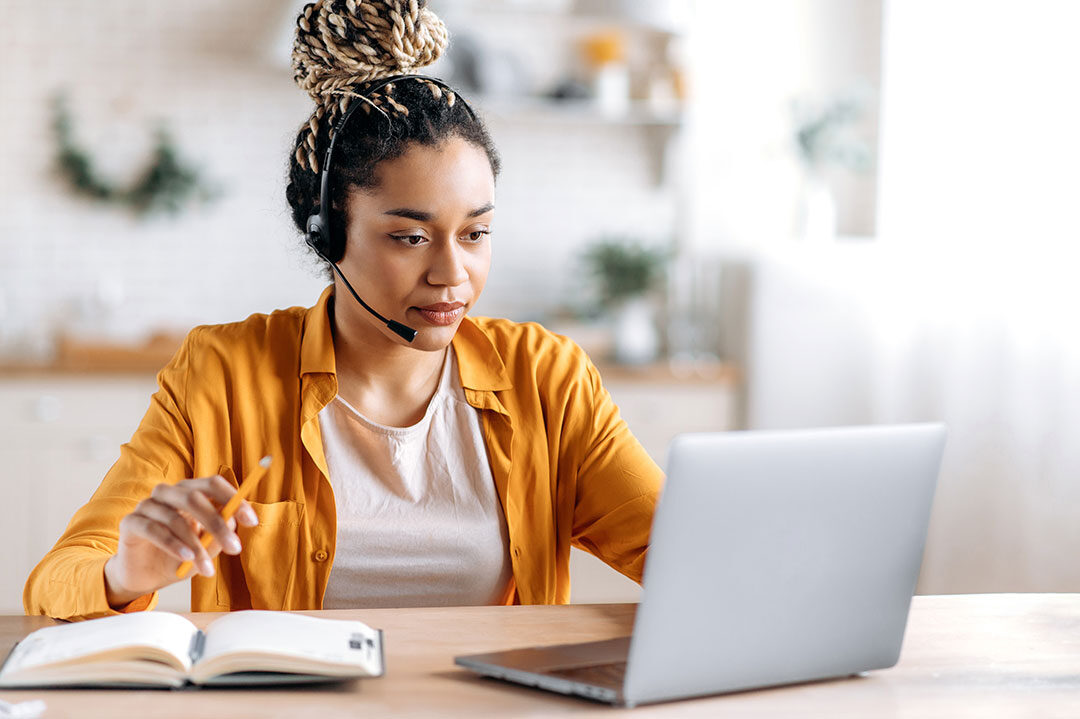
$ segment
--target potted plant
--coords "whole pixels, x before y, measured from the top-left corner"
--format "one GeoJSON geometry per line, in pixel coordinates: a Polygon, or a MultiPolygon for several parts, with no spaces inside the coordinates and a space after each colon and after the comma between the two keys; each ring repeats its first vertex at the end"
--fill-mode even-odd
{"type": "Polygon", "coordinates": [[[834,197],[826,176],[829,167],[838,167],[861,173],[866,172],[872,164],[872,154],[866,143],[854,132],[863,112],[863,101],[857,96],[837,98],[823,104],[802,100],[793,105],[795,124],[794,138],[797,155],[804,173],[804,181],[800,206],[800,231],[805,239],[821,241],[834,239],[836,235],[837,211],[834,197]]]}
{"type": "Polygon", "coordinates": [[[636,241],[622,238],[605,238],[591,245],[584,254],[584,260],[595,286],[599,308],[614,321],[614,359],[620,363],[641,364],[653,361],[659,356],[660,339],[655,322],[655,307],[648,293],[659,285],[669,258],[668,250],[647,247],[636,241]]]}

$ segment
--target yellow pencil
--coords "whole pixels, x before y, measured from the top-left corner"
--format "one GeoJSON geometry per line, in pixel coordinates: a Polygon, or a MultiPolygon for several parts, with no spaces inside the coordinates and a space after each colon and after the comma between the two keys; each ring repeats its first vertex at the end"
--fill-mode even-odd
{"type": "MultiPolygon", "coordinates": [[[[265,475],[271,464],[271,456],[267,455],[260,460],[257,468],[244,479],[236,493],[229,500],[220,513],[225,522],[233,517],[240,505],[254,487],[265,475]]],[[[176,574],[177,578],[183,578],[193,566],[192,561],[183,561],[177,570],[176,574]]],[[[207,549],[215,537],[204,529],[201,534],[200,540],[203,547],[207,549]]]]}

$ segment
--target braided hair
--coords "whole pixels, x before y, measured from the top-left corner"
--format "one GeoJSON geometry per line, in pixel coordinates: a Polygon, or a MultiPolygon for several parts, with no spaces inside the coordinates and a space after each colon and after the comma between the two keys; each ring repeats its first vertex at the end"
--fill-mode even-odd
{"type": "Polygon", "coordinates": [[[316,101],[314,111],[298,132],[291,157],[286,195],[295,225],[303,233],[308,216],[319,212],[319,173],[333,127],[352,102],[364,103],[351,117],[336,142],[331,170],[331,230],[329,259],[336,262],[345,253],[346,197],[350,190],[376,187],[378,163],[403,155],[414,142],[432,147],[456,135],[486,152],[494,175],[498,174],[500,160],[485,126],[457,97],[455,93],[421,77],[390,82],[369,92],[373,85],[390,77],[411,73],[435,61],[447,45],[447,30],[439,18],[426,8],[427,0],[318,0],[305,6],[298,18],[293,53],[294,81],[316,101]],[[372,109],[372,104],[386,115],[372,109]]]}

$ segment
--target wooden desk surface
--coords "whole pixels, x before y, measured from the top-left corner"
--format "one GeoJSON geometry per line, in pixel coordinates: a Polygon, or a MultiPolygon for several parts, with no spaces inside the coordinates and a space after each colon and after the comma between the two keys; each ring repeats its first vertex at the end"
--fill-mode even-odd
{"type": "MultiPolygon", "coordinates": [[[[972,595],[915,597],[899,665],[861,677],[620,710],[593,703],[476,677],[452,665],[453,655],[539,644],[592,640],[623,635],[631,629],[634,605],[590,605],[310,612],[332,617],[355,617],[387,632],[387,676],[314,690],[106,690],[0,691],[0,698],[13,702],[40,697],[47,703],[46,717],[185,717],[235,717],[518,716],[581,715],[651,717],[936,717],[1080,717],[1080,594],[1025,595],[972,595]]],[[[29,631],[51,623],[46,619],[3,615],[0,619],[0,649],[5,655],[11,644],[29,631]]],[[[200,627],[214,618],[214,614],[191,614],[200,627]]]]}

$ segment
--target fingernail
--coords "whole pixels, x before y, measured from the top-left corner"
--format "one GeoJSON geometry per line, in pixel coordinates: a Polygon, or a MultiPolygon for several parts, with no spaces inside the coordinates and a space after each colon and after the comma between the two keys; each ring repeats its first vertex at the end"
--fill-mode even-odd
{"type": "Polygon", "coordinates": [[[258,524],[258,518],[256,514],[251,508],[245,510],[245,516],[249,525],[254,526],[258,524]]]}
{"type": "Polygon", "coordinates": [[[194,553],[186,547],[182,547],[180,551],[181,558],[187,561],[193,561],[195,557],[194,553]]]}
{"type": "Polygon", "coordinates": [[[241,545],[237,538],[231,536],[226,539],[226,546],[230,552],[235,554],[241,552],[241,545]]]}
{"type": "Polygon", "coordinates": [[[208,560],[204,560],[200,562],[201,572],[206,576],[213,576],[214,570],[212,563],[208,560]]]}

